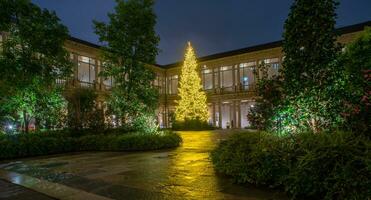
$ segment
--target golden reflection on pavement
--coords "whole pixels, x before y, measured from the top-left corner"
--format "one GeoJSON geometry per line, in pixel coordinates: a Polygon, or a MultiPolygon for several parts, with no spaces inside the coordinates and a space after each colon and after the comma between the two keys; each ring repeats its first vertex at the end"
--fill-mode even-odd
{"type": "Polygon", "coordinates": [[[215,142],[211,134],[207,132],[181,132],[183,139],[183,146],[178,149],[179,153],[176,153],[170,163],[168,177],[170,187],[164,189],[166,193],[173,193],[179,195],[185,195],[186,198],[191,198],[204,197],[208,199],[213,199],[217,198],[216,193],[219,187],[218,180],[215,176],[209,157],[209,153],[215,145],[215,142]]]}
{"type": "MultiPolygon", "coordinates": [[[[233,184],[230,179],[215,173],[209,156],[211,151],[221,140],[225,139],[232,133],[228,131],[206,131],[196,132],[179,132],[183,139],[183,144],[176,149],[142,152],[90,152],[26,159],[16,162],[4,163],[0,168],[7,170],[4,175],[11,171],[19,173],[20,179],[15,178],[10,182],[31,182],[35,180],[48,181],[44,188],[51,193],[60,194],[60,188],[70,188],[79,194],[86,192],[90,195],[97,195],[114,199],[211,199],[215,200],[220,199],[280,199],[275,191],[233,184]],[[57,183],[58,187],[53,186],[57,183]]],[[[37,185],[33,184],[36,189],[41,189],[37,185]]]]}

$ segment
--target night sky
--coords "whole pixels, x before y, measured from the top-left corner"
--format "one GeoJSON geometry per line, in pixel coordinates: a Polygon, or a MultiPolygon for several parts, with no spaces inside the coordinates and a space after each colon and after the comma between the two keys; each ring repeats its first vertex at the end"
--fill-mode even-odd
{"type": "MultiPolygon", "coordinates": [[[[292,0],[157,0],[155,6],[155,11],[158,16],[156,30],[162,39],[159,46],[161,51],[157,59],[158,64],[167,64],[182,60],[185,47],[187,41],[191,41],[196,49],[198,56],[203,56],[226,51],[269,42],[280,40],[282,35],[284,21],[287,17],[292,0]]],[[[92,24],[92,20],[107,21],[107,13],[112,11],[115,4],[114,0],[31,0],[35,3],[44,8],[55,11],[62,21],[69,29],[71,35],[78,38],[94,43],[98,44],[98,38],[94,33],[92,24]]],[[[371,0],[340,0],[341,3],[338,10],[338,26],[344,26],[371,20],[371,0]]]]}

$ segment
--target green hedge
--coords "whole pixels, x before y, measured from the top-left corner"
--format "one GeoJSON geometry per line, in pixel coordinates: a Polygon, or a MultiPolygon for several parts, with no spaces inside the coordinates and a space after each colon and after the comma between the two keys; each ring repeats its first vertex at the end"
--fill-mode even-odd
{"type": "Polygon", "coordinates": [[[10,159],[14,158],[47,155],[62,153],[84,151],[136,151],[155,150],[167,148],[171,148],[179,146],[182,140],[178,134],[170,132],[163,132],[157,135],[153,134],[152,135],[148,134],[130,133],[120,134],[116,132],[111,134],[96,134],[77,136],[71,136],[69,132],[61,132],[19,134],[15,135],[0,135],[0,159],[10,159]]]}
{"type": "Polygon", "coordinates": [[[368,138],[361,136],[356,136],[350,133],[343,133],[342,132],[329,134],[303,134],[287,137],[280,137],[265,133],[241,133],[231,136],[228,140],[221,142],[217,148],[212,152],[211,157],[217,171],[232,176],[238,183],[249,183],[257,185],[262,185],[284,189],[293,199],[366,199],[371,197],[371,151],[371,143],[368,138]]]}
{"type": "Polygon", "coordinates": [[[211,130],[215,129],[214,127],[206,122],[201,121],[197,119],[193,120],[187,119],[186,120],[182,122],[178,121],[173,122],[172,126],[172,130],[181,131],[198,131],[207,130],[211,130]]]}

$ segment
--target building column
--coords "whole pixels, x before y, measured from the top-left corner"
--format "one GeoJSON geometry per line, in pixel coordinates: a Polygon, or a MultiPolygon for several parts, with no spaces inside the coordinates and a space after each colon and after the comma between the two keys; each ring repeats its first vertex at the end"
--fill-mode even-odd
{"type": "Polygon", "coordinates": [[[215,102],[213,102],[212,105],[213,112],[212,112],[213,126],[216,127],[216,114],[215,110],[216,106],[215,107],[215,102]]]}
{"type": "MultiPolygon", "coordinates": [[[[101,84],[100,77],[97,75],[99,74],[98,67],[99,69],[98,60],[96,59],[94,59],[95,64],[94,71],[95,74],[93,75],[95,76],[94,79],[94,85],[96,90],[100,90],[100,82],[101,84]]],[[[89,64],[89,68],[91,65],[92,64],[89,64]]]]}
{"type": "Polygon", "coordinates": [[[241,125],[241,107],[240,100],[238,100],[236,107],[237,105],[237,122],[238,128],[242,128],[241,125]]]}
{"type": "MultiPolygon", "coordinates": [[[[212,90],[214,94],[215,92],[215,76],[214,72],[215,72],[214,68],[211,68],[211,72],[212,76],[211,74],[212,79],[211,82],[213,85],[212,90]]],[[[214,102],[213,105],[214,107],[214,102]]]]}
{"type": "Polygon", "coordinates": [[[222,115],[221,102],[219,98],[218,102],[218,106],[219,118],[219,128],[222,128],[222,115]]]}
{"type": "Polygon", "coordinates": [[[233,88],[233,92],[236,92],[236,81],[235,78],[236,80],[235,76],[236,72],[235,73],[236,67],[236,65],[232,65],[232,76],[233,88]]]}
{"type": "Polygon", "coordinates": [[[237,78],[236,76],[237,80],[237,91],[239,92],[241,90],[240,85],[241,76],[240,75],[240,67],[238,63],[237,68],[237,78]]]}
{"type": "Polygon", "coordinates": [[[79,77],[78,79],[78,69],[79,65],[78,60],[78,55],[76,54],[72,54],[73,56],[72,55],[73,60],[72,61],[74,64],[73,73],[74,71],[74,79],[71,81],[73,81],[73,85],[74,87],[79,86],[78,83],[79,79],[78,81],[79,77]]]}
{"type": "Polygon", "coordinates": [[[219,66],[218,71],[218,81],[219,93],[222,93],[221,76],[221,71],[219,66]]]}
{"type": "Polygon", "coordinates": [[[232,115],[230,119],[232,119],[230,120],[234,122],[232,123],[231,124],[231,128],[236,128],[236,123],[237,125],[236,120],[236,115],[235,102],[233,99],[231,103],[231,107],[230,111],[231,115],[232,115]]]}

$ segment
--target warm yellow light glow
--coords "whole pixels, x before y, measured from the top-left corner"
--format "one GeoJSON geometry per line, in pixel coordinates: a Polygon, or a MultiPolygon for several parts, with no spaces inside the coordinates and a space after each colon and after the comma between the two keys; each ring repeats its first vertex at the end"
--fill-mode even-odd
{"type": "Polygon", "coordinates": [[[188,46],[186,50],[184,63],[182,67],[181,72],[179,86],[179,94],[181,100],[177,101],[178,105],[175,112],[177,121],[183,121],[187,119],[193,120],[198,119],[202,121],[207,121],[209,117],[208,109],[206,101],[206,95],[202,89],[201,80],[199,76],[198,70],[198,66],[195,53],[192,47],[190,42],[188,42],[188,46]]]}

